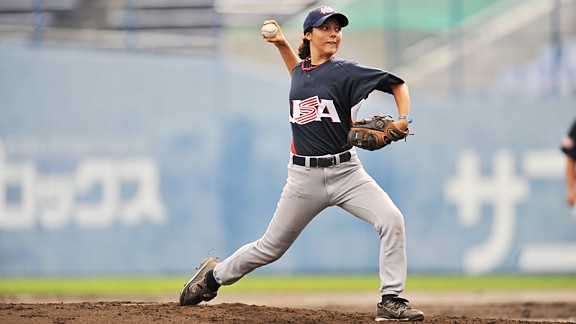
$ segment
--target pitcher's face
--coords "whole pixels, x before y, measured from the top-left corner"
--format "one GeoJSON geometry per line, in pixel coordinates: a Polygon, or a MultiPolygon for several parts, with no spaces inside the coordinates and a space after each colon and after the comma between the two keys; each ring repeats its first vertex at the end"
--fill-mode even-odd
{"type": "Polygon", "coordinates": [[[338,51],[340,43],[342,39],[342,28],[336,18],[328,18],[321,26],[313,28],[312,31],[307,33],[305,37],[310,41],[310,50],[313,56],[332,56],[338,51]]]}

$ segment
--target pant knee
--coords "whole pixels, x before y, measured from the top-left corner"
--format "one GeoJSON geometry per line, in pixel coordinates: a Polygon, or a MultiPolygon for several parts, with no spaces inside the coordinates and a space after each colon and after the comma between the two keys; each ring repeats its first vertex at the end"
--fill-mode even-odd
{"type": "Polygon", "coordinates": [[[403,237],[405,236],[404,222],[404,218],[401,212],[397,209],[396,209],[386,214],[382,214],[377,217],[377,221],[374,223],[374,227],[379,234],[381,238],[391,235],[403,237]]]}
{"type": "Polygon", "coordinates": [[[262,259],[267,263],[271,263],[277,260],[286,252],[289,247],[289,244],[283,244],[279,242],[276,242],[270,238],[264,237],[257,242],[256,247],[260,254],[262,259]]]}

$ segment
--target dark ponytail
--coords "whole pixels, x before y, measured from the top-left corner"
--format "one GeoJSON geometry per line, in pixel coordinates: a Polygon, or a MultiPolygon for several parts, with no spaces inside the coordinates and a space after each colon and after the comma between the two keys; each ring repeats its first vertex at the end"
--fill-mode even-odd
{"type": "Polygon", "coordinates": [[[310,42],[308,39],[304,38],[303,38],[301,43],[298,48],[298,54],[299,58],[303,60],[307,58],[311,55],[310,46],[310,42]]]}

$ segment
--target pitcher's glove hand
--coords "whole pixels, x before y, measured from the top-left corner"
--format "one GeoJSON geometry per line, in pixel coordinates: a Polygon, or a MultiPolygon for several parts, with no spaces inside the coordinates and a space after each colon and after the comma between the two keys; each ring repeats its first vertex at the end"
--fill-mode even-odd
{"type": "Polygon", "coordinates": [[[371,151],[380,149],[393,142],[406,138],[409,134],[409,130],[407,128],[405,131],[398,128],[393,124],[394,120],[391,116],[384,116],[376,115],[366,119],[358,120],[352,125],[348,135],[348,143],[354,146],[371,151]]]}

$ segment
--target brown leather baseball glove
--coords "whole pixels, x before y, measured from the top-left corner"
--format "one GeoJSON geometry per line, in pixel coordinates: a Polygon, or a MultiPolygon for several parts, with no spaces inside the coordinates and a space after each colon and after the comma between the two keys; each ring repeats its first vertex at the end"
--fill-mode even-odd
{"type": "Polygon", "coordinates": [[[393,124],[394,120],[391,116],[384,116],[376,115],[366,119],[358,120],[352,125],[348,135],[348,143],[354,146],[371,151],[380,149],[393,142],[406,138],[409,134],[409,130],[402,131],[393,124]]]}

